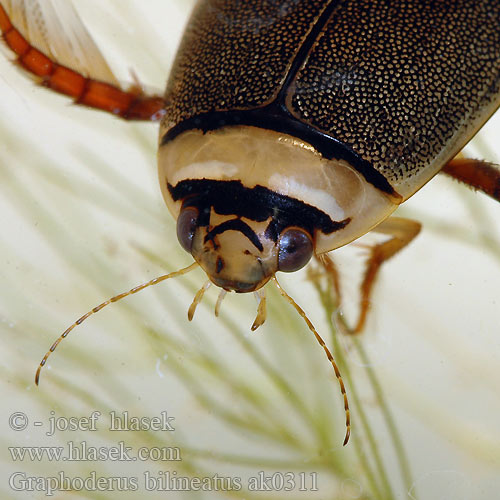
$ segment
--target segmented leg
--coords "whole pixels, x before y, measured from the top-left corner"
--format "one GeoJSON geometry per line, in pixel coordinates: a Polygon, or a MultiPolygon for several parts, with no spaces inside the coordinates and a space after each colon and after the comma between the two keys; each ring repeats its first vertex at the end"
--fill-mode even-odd
{"type": "MultiPolygon", "coordinates": [[[[372,294],[377,275],[382,264],[411,242],[417,235],[421,228],[421,224],[413,220],[395,217],[391,217],[377,226],[373,231],[378,233],[390,235],[391,239],[375,245],[369,248],[369,256],[360,289],[360,310],[356,324],[353,329],[347,328],[347,333],[358,334],[363,330],[370,307],[372,294]]],[[[338,273],[332,259],[328,256],[325,256],[319,260],[332,279],[339,301],[341,296],[338,277],[338,273]]]]}
{"type": "Polygon", "coordinates": [[[441,172],[467,185],[472,188],[483,192],[498,201],[500,201],[500,166],[480,160],[469,159],[461,157],[462,158],[456,158],[447,163],[441,172]]]}
{"type": "Polygon", "coordinates": [[[20,65],[39,80],[40,84],[74,99],[75,103],[108,112],[128,120],[138,120],[159,121],[164,114],[164,101],[162,97],[144,95],[140,88],[132,88],[128,91],[124,91],[114,85],[88,78],[77,72],[52,60],[46,55],[31,45],[26,39],[12,24],[4,8],[0,5],[0,29],[2,37],[7,45],[17,56],[17,60],[20,65]]]}
{"type": "Polygon", "coordinates": [[[362,331],[370,305],[370,300],[375,280],[381,265],[386,261],[411,242],[421,230],[421,223],[408,219],[395,217],[391,217],[377,226],[374,231],[378,233],[392,235],[391,239],[385,242],[378,244],[371,248],[369,258],[361,287],[361,308],[359,317],[353,333],[358,333],[362,331]]]}
{"type": "Polygon", "coordinates": [[[330,277],[335,293],[338,303],[341,303],[342,297],[342,292],[340,280],[340,275],[332,255],[328,254],[323,254],[315,257],[327,272],[330,277]]]}

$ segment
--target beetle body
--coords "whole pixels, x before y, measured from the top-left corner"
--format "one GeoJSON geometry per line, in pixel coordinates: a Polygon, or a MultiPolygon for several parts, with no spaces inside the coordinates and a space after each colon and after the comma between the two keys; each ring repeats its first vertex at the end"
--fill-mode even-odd
{"type": "Polygon", "coordinates": [[[292,271],[303,266],[313,254],[325,253],[360,237],[385,219],[454,157],[500,104],[500,1],[347,0],[343,1],[235,1],[207,0],[199,2],[189,23],[165,93],[166,111],[160,130],[159,177],[164,199],[178,223],[178,238],[218,286],[240,292],[258,289],[278,270],[292,271]]]}
{"type": "MultiPolygon", "coordinates": [[[[500,200],[500,168],[466,161],[457,168],[453,158],[500,104],[500,1],[340,0],[336,1],[202,0],[197,4],[185,34],[163,99],[145,95],[139,88],[121,89],[115,78],[105,83],[83,65],[60,62],[53,54],[39,10],[34,10],[35,35],[25,37],[9,19],[15,9],[0,0],[0,29],[4,40],[17,57],[17,61],[40,83],[81,103],[129,119],[162,120],[158,153],[160,186],[168,207],[177,220],[178,241],[206,271],[211,281],[225,290],[240,292],[258,291],[272,277],[280,293],[304,319],[331,363],[343,394],[346,422],[345,445],[350,436],[350,413],[345,387],[333,356],[302,309],[279,285],[274,273],[301,269],[311,258],[348,243],[374,228],[394,238],[374,248],[361,287],[361,314],[354,332],[362,330],[373,281],[380,263],[393,255],[420,231],[418,222],[402,227],[400,218],[382,222],[441,169],[500,200]],[[46,43],[45,51],[34,46],[37,37],[46,43]],[[470,175],[476,166],[480,174],[470,175]]],[[[36,384],[48,357],[76,326],[111,303],[195,268],[196,264],[152,280],[100,303],[67,328],[44,356],[35,375],[36,384]]],[[[265,294],[256,293],[259,303],[254,330],[265,321],[265,294]]],[[[92,58],[109,78],[108,69],[94,45],[92,58]]],[[[80,44],[92,49],[92,39],[79,25],[80,44]]],[[[209,283],[197,293],[188,314],[190,320],[209,283]]],[[[31,3],[20,0],[25,15],[31,3]]],[[[71,56],[70,43],[65,50],[71,56]]]]}

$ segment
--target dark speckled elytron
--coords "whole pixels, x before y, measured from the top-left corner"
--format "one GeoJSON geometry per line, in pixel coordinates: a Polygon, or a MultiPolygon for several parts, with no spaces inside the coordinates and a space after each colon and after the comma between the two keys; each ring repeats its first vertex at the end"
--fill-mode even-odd
{"type": "Polygon", "coordinates": [[[288,133],[311,144],[328,158],[346,159],[376,187],[390,193],[392,187],[415,176],[441,155],[442,163],[454,156],[498,106],[500,91],[500,0],[356,0],[334,1],[292,0],[204,0],[197,5],[190,21],[167,87],[164,144],[187,129],[213,130],[228,124],[246,124],[288,133]]]}

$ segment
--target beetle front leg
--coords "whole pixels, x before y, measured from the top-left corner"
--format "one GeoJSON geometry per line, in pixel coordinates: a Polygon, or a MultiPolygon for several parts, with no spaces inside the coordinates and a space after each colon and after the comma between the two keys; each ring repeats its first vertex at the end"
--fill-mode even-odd
{"type": "Polygon", "coordinates": [[[497,201],[500,201],[500,166],[481,160],[470,159],[461,157],[456,157],[445,165],[441,172],[459,181],[476,190],[480,190],[497,201]]]}
{"type": "MultiPolygon", "coordinates": [[[[397,217],[391,217],[380,224],[371,231],[379,233],[390,235],[390,239],[386,241],[370,247],[370,251],[360,289],[360,311],[354,328],[345,327],[348,334],[355,334],[362,333],[370,307],[374,284],[378,273],[382,264],[393,256],[412,241],[420,231],[421,225],[419,222],[408,219],[397,217]]],[[[319,260],[332,279],[336,291],[340,301],[340,291],[338,273],[331,257],[327,256],[319,260]]]]}

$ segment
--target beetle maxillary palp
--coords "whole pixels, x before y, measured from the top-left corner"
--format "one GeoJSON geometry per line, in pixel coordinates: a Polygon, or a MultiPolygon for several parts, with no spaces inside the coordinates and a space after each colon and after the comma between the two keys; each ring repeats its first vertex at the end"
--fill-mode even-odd
{"type": "Polygon", "coordinates": [[[218,317],[220,312],[220,309],[222,302],[225,297],[227,293],[227,291],[223,289],[221,289],[215,306],[215,310],[214,312],[216,317],[218,317]]]}
{"type": "Polygon", "coordinates": [[[188,321],[192,321],[193,318],[198,305],[199,305],[203,298],[205,292],[211,285],[212,284],[210,280],[207,280],[202,287],[198,290],[188,311],[188,321]]]}
{"type": "Polygon", "coordinates": [[[267,314],[266,305],[266,295],[265,290],[266,289],[262,288],[254,292],[254,295],[257,301],[258,305],[257,311],[257,315],[251,327],[251,330],[254,331],[258,328],[265,322],[267,314]]]}

